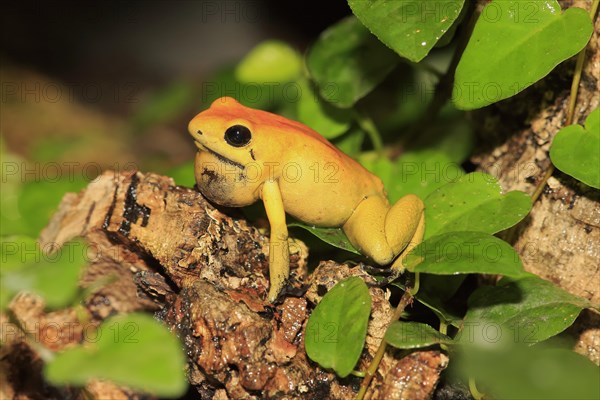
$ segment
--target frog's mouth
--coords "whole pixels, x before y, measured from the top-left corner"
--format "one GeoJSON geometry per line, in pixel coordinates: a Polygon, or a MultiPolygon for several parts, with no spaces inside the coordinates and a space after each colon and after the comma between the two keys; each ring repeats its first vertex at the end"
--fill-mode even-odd
{"type": "Polygon", "coordinates": [[[195,141],[195,145],[199,148],[200,151],[205,151],[213,155],[219,159],[221,161],[225,163],[236,167],[242,170],[246,169],[244,168],[242,164],[228,158],[213,150],[197,141],[195,141]]]}

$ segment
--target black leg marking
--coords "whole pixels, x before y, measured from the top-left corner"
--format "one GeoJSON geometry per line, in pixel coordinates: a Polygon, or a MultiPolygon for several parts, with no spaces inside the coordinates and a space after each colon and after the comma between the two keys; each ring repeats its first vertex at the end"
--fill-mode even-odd
{"type": "Polygon", "coordinates": [[[385,268],[373,266],[371,265],[365,264],[361,262],[359,265],[361,269],[365,272],[370,275],[389,275],[393,273],[392,269],[388,267],[385,268]]]}
{"type": "Polygon", "coordinates": [[[386,286],[390,284],[399,278],[402,274],[402,272],[397,269],[392,271],[390,276],[387,277],[380,281],[372,283],[368,283],[366,284],[370,287],[382,287],[386,286]]]}

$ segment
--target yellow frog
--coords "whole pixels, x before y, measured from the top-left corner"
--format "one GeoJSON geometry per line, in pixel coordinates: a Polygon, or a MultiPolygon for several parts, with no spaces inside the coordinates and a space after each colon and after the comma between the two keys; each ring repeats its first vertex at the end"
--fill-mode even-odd
{"type": "Polygon", "coordinates": [[[393,263],[392,268],[402,268],[402,258],[422,240],[424,232],[424,205],[416,195],[407,195],[390,206],[381,180],[334,146],[319,134],[305,125],[271,113],[246,107],[229,97],[223,97],[213,102],[210,108],[198,114],[189,122],[189,130],[199,150],[195,158],[195,178],[201,193],[211,201],[220,205],[238,207],[250,205],[259,199],[263,201],[271,228],[269,261],[270,265],[270,286],[268,301],[274,301],[289,277],[289,259],[288,236],[285,212],[306,223],[321,227],[341,227],[352,244],[362,253],[381,265],[393,263]]]}

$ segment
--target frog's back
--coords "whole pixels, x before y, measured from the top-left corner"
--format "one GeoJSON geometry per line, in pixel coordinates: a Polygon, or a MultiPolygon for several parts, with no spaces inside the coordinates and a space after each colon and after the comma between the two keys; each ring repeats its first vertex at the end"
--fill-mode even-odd
{"type": "Polygon", "coordinates": [[[317,141],[324,145],[335,149],[335,147],[321,135],[307,126],[299,122],[265,111],[244,106],[234,99],[230,97],[223,97],[214,101],[209,109],[205,113],[213,111],[220,118],[230,120],[243,119],[249,121],[255,126],[263,127],[273,132],[292,133],[298,134],[317,141]]]}
{"type": "Polygon", "coordinates": [[[309,140],[304,140],[302,145],[296,146],[288,151],[279,180],[286,211],[297,218],[314,225],[331,227],[343,225],[351,215],[361,201],[370,196],[386,196],[384,188],[380,179],[366,170],[363,166],[327,142],[328,146],[323,146],[316,150],[317,146],[309,140]]]}
{"type": "Polygon", "coordinates": [[[285,209],[289,214],[308,223],[325,226],[341,226],[350,216],[358,204],[367,197],[376,195],[385,197],[385,191],[381,180],[369,172],[356,161],[342,152],[317,132],[303,124],[272,113],[243,106],[232,98],[223,98],[215,101],[210,109],[220,118],[230,121],[242,120],[251,123],[256,134],[262,136],[261,145],[254,149],[258,161],[275,163],[285,209]]]}

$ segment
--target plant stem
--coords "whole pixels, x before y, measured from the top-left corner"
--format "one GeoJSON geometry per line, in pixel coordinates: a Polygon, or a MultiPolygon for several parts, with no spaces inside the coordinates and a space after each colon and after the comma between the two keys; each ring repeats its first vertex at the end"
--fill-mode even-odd
{"type": "MultiPolygon", "coordinates": [[[[572,81],[568,108],[564,126],[568,126],[572,124],[574,120],[576,103],[581,76],[585,60],[587,45],[579,52],[577,59],[574,74],[572,81]]],[[[552,175],[555,169],[554,165],[550,164],[542,179],[536,187],[532,196],[532,203],[535,203],[541,194],[548,180],[552,175]]],[[[595,18],[594,18],[600,4],[600,0],[594,0],[590,10],[590,15],[593,24],[595,18]]]]}
{"type": "MultiPolygon", "coordinates": [[[[440,319],[440,321],[439,332],[445,335],[447,335],[447,330],[448,326],[446,322],[440,319]]],[[[446,344],[440,343],[440,348],[446,351],[448,350],[448,346],[446,344]]]]}
{"type": "Polygon", "coordinates": [[[445,335],[447,335],[447,331],[448,325],[447,326],[446,322],[440,320],[439,332],[445,335]]]}
{"type": "Polygon", "coordinates": [[[415,272],[414,277],[414,283],[412,289],[410,289],[412,297],[413,296],[415,296],[419,290],[420,288],[420,274],[419,272],[415,272]]]}
{"type": "Polygon", "coordinates": [[[364,378],[366,374],[364,371],[360,371],[354,370],[350,372],[352,373],[351,374],[358,377],[363,378],[364,378]]]}
{"type": "MultiPolygon", "coordinates": [[[[362,400],[374,376],[385,353],[387,343],[384,338],[381,342],[370,364],[365,373],[365,378],[362,380],[360,388],[355,400],[362,400]]],[[[404,293],[390,320],[388,325],[399,319],[406,306],[411,303],[413,298],[412,289],[408,288],[404,293]]]]}
{"type": "Polygon", "coordinates": [[[535,203],[540,196],[544,189],[548,180],[552,175],[554,171],[555,168],[553,164],[550,164],[550,165],[546,171],[540,182],[536,187],[534,192],[531,197],[532,197],[532,204],[535,203]]]}
{"type": "Polygon", "coordinates": [[[380,134],[377,128],[372,119],[362,114],[355,110],[354,115],[355,119],[362,130],[366,132],[370,139],[374,148],[377,153],[381,154],[383,150],[383,142],[380,134]]]}
{"type": "MultiPolygon", "coordinates": [[[[568,110],[565,125],[570,125],[573,123],[575,107],[576,107],[577,94],[586,53],[587,44],[581,51],[578,55],[576,63],[575,71],[571,87],[571,92],[568,110]]],[[[590,16],[593,24],[595,15],[599,4],[600,0],[595,0],[592,4],[590,11],[590,16]]]]}
{"type": "Polygon", "coordinates": [[[476,400],[480,400],[484,398],[484,394],[478,391],[475,382],[473,378],[469,378],[468,385],[469,385],[469,389],[472,395],[476,400]]]}

